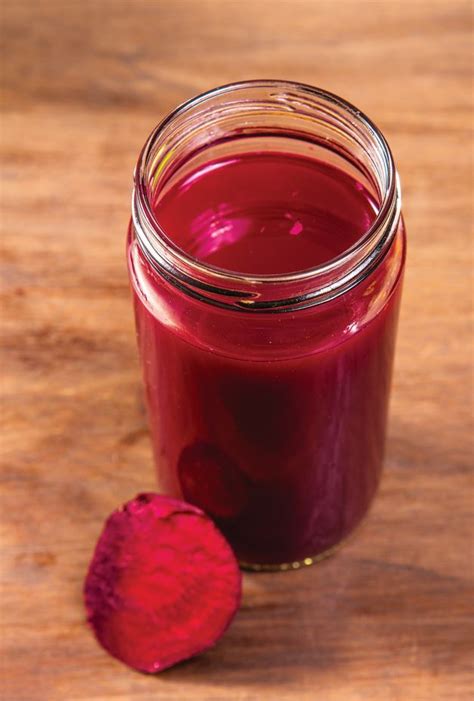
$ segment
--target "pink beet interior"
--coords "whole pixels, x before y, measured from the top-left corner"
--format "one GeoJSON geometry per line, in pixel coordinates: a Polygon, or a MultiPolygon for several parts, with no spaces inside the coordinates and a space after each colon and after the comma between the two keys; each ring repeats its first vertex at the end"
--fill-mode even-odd
{"type": "Polygon", "coordinates": [[[145,494],[138,496],[108,518],[97,545],[85,583],[85,600],[89,621],[101,645],[111,654],[133,668],[149,673],[161,671],[212,646],[226,630],[239,606],[241,591],[241,575],[231,548],[209,518],[199,509],[179,501],[158,495],[145,494]]]}

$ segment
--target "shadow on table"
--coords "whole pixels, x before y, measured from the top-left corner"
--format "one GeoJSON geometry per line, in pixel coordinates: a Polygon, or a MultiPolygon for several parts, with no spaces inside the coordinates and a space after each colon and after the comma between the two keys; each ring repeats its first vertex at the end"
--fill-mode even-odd
{"type": "Polygon", "coordinates": [[[203,684],[216,687],[237,685],[255,690],[298,690],[335,687],[351,680],[355,674],[360,683],[370,669],[377,679],[416,673],[421,668],[449,673],[464,660],[468,664],[470,630],[467,613],[464,618],[454,615],[466,608],[469,600],[468,584],[462,580],[418,567],[357,556],[365,548],[356,540],[334,556],[312,567],[284,573],[245,575],[243,604],[230,629],[215,648],[158,676],[160,684],[203,684]]]}

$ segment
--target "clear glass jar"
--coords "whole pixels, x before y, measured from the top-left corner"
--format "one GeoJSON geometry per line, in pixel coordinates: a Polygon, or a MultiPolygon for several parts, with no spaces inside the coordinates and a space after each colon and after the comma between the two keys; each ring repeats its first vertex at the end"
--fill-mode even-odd
{"type": "Polygon", "coordinates": [[[381,474],[392,365],[405,255],[405,235],[400,213],[400,190],[392,156],[383,135],[359,110],[334,95],[309,86],[279,81],[253,81],[225,86],[192,99],[168,116],[151,134],[139,158],[136,170],[128,244],[129,272],[133,290],[139,351],[142,363],[153,446],[161,490],[200,505],[216,520],[243,564],[258,569],[299,567],[326,555],[360,523],[374,497],[381,474]],[[304,271],[273,275],[240,274],[208,265],[181,250],[159,225],[153,206],[158,192],[165,192],[178,177],[213,159],[257,150],[310,155],[356,177],[378,202],[376,219],[356,244],[325,264],[304,271]]]}

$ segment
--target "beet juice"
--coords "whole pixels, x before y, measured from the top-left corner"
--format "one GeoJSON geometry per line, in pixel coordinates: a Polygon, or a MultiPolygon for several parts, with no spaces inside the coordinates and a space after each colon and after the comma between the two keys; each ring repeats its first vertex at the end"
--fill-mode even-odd
{"type": "Polygon", "coordinates": [[[384,138],[372,123],[348,103],[315,88],[283,82],[262,81],[225,86],[182,105],[154,131],[141,154],[136,173],[132,223],[129,234],[129,268],[134,293],[137,334],[159,483],[163,491],[198,505],[214,518],[244,564],[256,568],[286,568],[309,564],[343,540],[364,517],[377,489],[381,473],[392,364],[405,251],[405,237],[400,217],[398,184],[392,158],[384,138]]]}

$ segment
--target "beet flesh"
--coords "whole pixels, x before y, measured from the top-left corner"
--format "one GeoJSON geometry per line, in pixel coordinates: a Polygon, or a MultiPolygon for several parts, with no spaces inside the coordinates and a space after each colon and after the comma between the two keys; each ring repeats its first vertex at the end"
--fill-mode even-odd
{"type": "Polygon", "coordinates": [[[88,619],[99,642],[109,653],[134,669],[150,673],[159,672],[214,645],[228,627],[240,603],[241,591],[241,574],[232,549],[213,523],[199,508],[171,498],[155,494],[141,494],[113,513],[107,520],[96,547],[85,582],[84,593],[88,619]]]}

